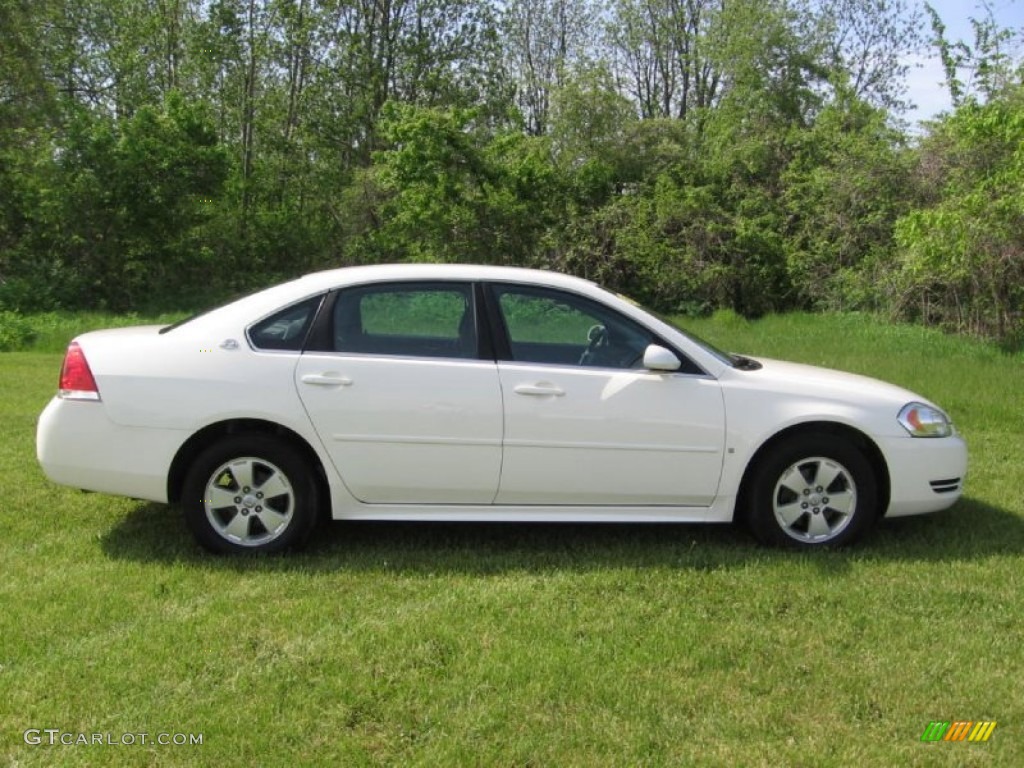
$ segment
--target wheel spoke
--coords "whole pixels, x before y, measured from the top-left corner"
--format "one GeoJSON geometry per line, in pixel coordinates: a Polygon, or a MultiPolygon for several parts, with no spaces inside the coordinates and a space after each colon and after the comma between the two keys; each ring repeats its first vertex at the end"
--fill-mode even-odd
{"type": "Polygon", "coordinates": [[[801,496],[808,487],[808,484],[796,465],[788,469],[779,480],[779,485],[787,489],[797,496],[801,496]]]}
{"type": "Polygon", "coordinates": [[[852,513],[855,503],[855,496],[847,491],[842,491],[828,496],[829,502],[825,507],[843,515],[848,515],[852,513]]]}
{"type": "Polygon", "coordinates": [[[834,483],[837,477],[844,473],[843,468],[836,464],[822,460],[818,462],[815,480],[815,485],[826,490],[834,483]]]}
{"type": "Polygon", "coordinates": [[[291,495],[291,489],[286,480],[281,473],[274,471],[257,489],[264,494],[264,498],[268,499],[283,495],[291,495]]]}
{"type": "Polygon", "coordinates": [[[807,511],[800,506],[799,501],[788,504],[776,506],[776,514],[786,527],[792,527],[807,511]]]}
{"type": "Polygon", "coordinates": [[[807,533],[808,537],[819,537],[829,535],[832,531],[823,515],[818,514],[816,515],[810,515],[807,533]]]}
{"type": "Polygon", "coordinates": [[[284,514],[264,506],[262,512],[258,513],[258,517],[269,535],[273,536],[289,521],[290,517],[288,514],[284,514]]]}
{"type": "Polygon", "coordinates": [[[228,524],[223,527],[222,531],[225,536],[237,538],[244,543],[249,537],[249,517],[237,512],[228,524]]]}
{"type": "Polygon", "coordinates": [[[232,472],[240,489],[253,486],[253,461],[250,459],[244,459],[228,465],[228,469],[232,472]]]}
{"type": "Polygon", "coordinates": [[[235,507],[236,505],[235,499],[238,494],[212,484],[207,487],[206,501],[210,509],[219,509],[235,507]]]}

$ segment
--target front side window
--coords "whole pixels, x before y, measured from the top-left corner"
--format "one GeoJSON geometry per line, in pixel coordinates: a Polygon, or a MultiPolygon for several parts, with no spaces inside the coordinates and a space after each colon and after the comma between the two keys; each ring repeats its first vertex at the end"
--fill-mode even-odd
{"type": "Polygon", "coordinates": [[[472,285],[459,283],[440,283],[418,284],[403,283],[365,286],[343,290],[338,294],[333,313],[334,350],[341,352],[362,354],[429,357],[476,358],[478,349],[472,285]]]}
{"type": "Polygon", "coordinates": [[[611,368],[641,368],[645,348],[656,341],[652,333],[633,321],[604,306],[583,297],[538,287],[496,285],[493,290],[506,328],[512,361],[611,368]]]}

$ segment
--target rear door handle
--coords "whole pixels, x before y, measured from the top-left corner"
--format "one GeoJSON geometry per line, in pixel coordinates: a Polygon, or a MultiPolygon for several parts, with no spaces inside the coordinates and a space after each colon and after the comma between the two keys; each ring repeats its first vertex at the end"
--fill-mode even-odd
{"type": "Polygon", "coordinates": [[[339,375],[325,374],[306,374],[301,377],[302,382],[308,384],[318,386],[350,386],[353,382],[351,378],[339,375]]]}
{"type": "Polygon", "coordinates": [[[565,391],[555,385],[543,384],[537,384],[533,385],[525,384],[521,384],[514,387],[514,391],[518,394],[530,396],[552,396],[559,397],[565,395],[565,391]]]}

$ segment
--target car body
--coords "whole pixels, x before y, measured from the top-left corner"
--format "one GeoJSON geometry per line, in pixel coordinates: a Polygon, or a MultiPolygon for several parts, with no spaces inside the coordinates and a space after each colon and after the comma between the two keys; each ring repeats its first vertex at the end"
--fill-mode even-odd
{"type": "Polygon", "coordinates": [[[319,513],[346,520],[726,522],[742,518],[761,541],[800,547],[840,545],[856,539],[877,519],[944,510],[960,497],[966,468],[966,446],[939,407],[904,389],[865,377],[802,365],[727,355],[590,281],[546,271],[461,265],[382,265],[323,271],[265,290],[171,327],[148,326],[86,333],[72,342],[63,366],[60,389],[38,420],[37,455],[43,470],[57,484],[162,502],[180,502],[196,539],[212,551],[275,551],[303,543],[319,513]]]}

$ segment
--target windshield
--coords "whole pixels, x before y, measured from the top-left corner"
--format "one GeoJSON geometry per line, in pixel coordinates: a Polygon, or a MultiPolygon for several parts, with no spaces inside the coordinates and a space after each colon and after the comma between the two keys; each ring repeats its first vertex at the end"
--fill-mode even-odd
{"type": "Polygon", "coordinates": [[[722,350],[693,333],[681,327],[669,317],[654,311],[644,306],[630,297],[620,294],[615,294],[621,299],[657,318],[715,357],[722,362],[734,368],[738,362],[738,357],[722,350]]]}
{"type": "Polygon", "coordinates": [[[679,325],[669,318],[656,313],[652,313],[665,323],[701,347],[724,363],[730,366],[735,366],[737,362],[737,356],[722,350],[702,338],[691,332],[680,327],[679,325]]]}

